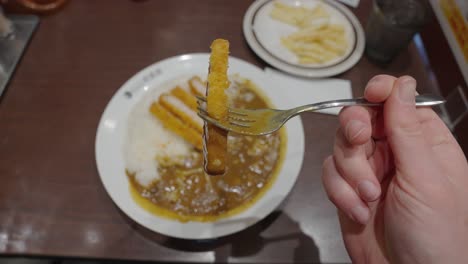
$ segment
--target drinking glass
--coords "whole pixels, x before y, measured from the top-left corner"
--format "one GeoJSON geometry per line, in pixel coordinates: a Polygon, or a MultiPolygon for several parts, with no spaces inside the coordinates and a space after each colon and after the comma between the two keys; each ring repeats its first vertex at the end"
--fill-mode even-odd
{"type": "Polygon", "coordinates": [[[366,27],[366,55],[373,61],[384,63],[388,63],[405,48],[406,48],[414,36],[421,28],[426,20],[428,6],[421,1],[415,0],[374,0],[372,9],[366,27]]]}

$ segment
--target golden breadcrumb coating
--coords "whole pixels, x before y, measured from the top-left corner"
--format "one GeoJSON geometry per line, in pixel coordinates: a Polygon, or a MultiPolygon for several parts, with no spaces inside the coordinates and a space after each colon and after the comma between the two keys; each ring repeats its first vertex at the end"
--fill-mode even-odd
{"type": "Polygon", "coordinates": [[[171,94],[176,97],[193,110],[196,111],[197,111],[197,103],[196,99],[193,94],[192,94],[189,92],[178,86],[171,90],[171,94]]]}
{"type": "MultiPolygon", "coordinates": [[[[207,107],[206,109],[210,117],[220,120],[226,120],[228,112],[228,97],[225,91],[230,85],[227,74],[229,50],[229,41],[221,39],[215,39],[211,46],[211,52],[209,66],[208,82],[206,93],[207,107]]],[[[205,126],[203,138],[204,162],[205,171],[209,174],[216,175],[224,174],[226,166],[227,144],[227,131],[205,122],[205,126]]]]}
{"type": "Polygon", "coordinates": [[[206,94],[206,83],[202,81],[200,77],[196,76],[194,76],[188,81],[189,83],[190,89],[193,94],[200,96],[205,96],[206,94]]]}
{"type": "Polygon", "coordinates": [[[203,146],[201,133],[189,126],[176,116],[169,111],[159,103],[155,102],[150,106],[150,112],[157,118],[158,118],[167,129],[180,136],[193,145],[196,149],[202,150],[203,146]]]}
{"type": "Polygon", "coordinates": [[[203,129],[203,123],[200,117],[198,117],[196,112],[191,109],[180,100],[178,98],[168,94],[162,94],[159,98],[159,104],[165,108],[170,112],[177,117],[187,125],[202,133],[203,129]]]}

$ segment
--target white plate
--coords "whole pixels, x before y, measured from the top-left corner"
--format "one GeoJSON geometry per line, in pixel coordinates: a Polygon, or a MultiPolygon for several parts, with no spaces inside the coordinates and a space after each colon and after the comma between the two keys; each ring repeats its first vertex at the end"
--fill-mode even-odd
{"type": "Polygon", "coordinates": [[[362,56],[365,45],[365,39],[363,30],[359,22],[352,12],[343,5],[333,1],[319,0],[256,0],[249,8],[244,16],[243,25],[243,32],[249,45],[257,55],[271,65],[279,69],[292,74],[307,77],[327,77],[339,74],[347,70],[356,64],[362,56]],[[281,44],[280,38],[292,33],[297,30],[291,26],[273,19],[269,15],[273,7],[274,1],[280,1],[286,4],[294,6],[304,6],[308,8],[313,8],[316,4],[321,3],[331,15],[331,22],[341,24],[345,26],[345,34],[350,45],[346,53],[342,56],[325,64],[316,64],[306,65],[298,63],[296,55],[291,52],[281,44]]]}
{"type": "MultiPolygon", "coordinates": [[[[189,54],[170,58],[156,63],[142,70],[125,83],[115,94],[108,104],[101,118],[96,135],[95,152],[98,171],[104,187],[112,199],[123,212],[135,221],[149,229],[169,236],[188,239],[207,239],[227,235],[245,229],[265,217],[275,209],[291,190],[295,182],[302,164],[304,149],[304,137],[302,124],[299,118],[295,118],[288,122],[286,126],[288,144],[284,163],[275,182],[262,198],[249,208],[237,215],[214,222],[192,222],[184,223],[159,217],[143,209],[136,204],[130,195],[128,179],[125,174],[125,164],[123,146],[127,129],[127,118],[132,108],[150,91],[154,89],[161,89],[162,85],[183,75],[194,75],[207,76],[209,54],[189,54]]],[[[243,77],[250,79],[262,89],[276,107],[280,108],[294,100],[286,91],[269,85],[263,71],[256,67],[239,59],[231,57],[229,61],[229,74],[239,73],[243,77]]]]}

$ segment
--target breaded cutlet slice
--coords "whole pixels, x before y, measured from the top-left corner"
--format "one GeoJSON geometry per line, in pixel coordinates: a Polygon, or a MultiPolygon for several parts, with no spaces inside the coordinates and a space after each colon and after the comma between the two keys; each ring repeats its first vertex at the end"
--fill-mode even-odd
{"type": "MultiPolygon", "coordinates": [[[[206,110],[209,116],[218,120],[226,120],[228,112],[228,98],[226,91],[230,85],[227,74],[229,50],[229,41],[222,39],[217,39],[212,42],[206,93],[206,110]]],[[[205,121],[203,139],[204,163],[204,168],[207,173],[211,175],[220,175],[225,173],[227,150],[227,131],[226,131],[206,122],[205,121]]]]}
{"type": "Polygon", "coordinates": [[[206,94],[206,83],[202,81],[200,77],[196,76],[194,76],[188,81],[189,83],[190,89],[193,94],[200,96],[205,96],[206,94]]]}
{"type": "Polygon", "coordinates": [[[197,111],[197,103],[196,99],[193,94],[192,94],[179,86],[177,86],[170,91],[171,95],[175,96],[176,97],[186,105],[192,109],[192,110],[197,111]]]}
{"type": "Polygon", "coordinates": [[[181,119],[184,123],[193,128],[201,133],[203,132],[203,126],[204,124],[201,118],[197,114],[196,112],[189,107],[176,97],[172,95],[166,93],[159,96],[159,104],[165,108],[174,115],[181,119]]]}
{"type": "Polygon", "coordinates": [[[167,109],[155,101],[150,107],[150,111],[154,116],[160,120],[164,127],[171,131],[180,136],[193,145],[196,149],[202,150],[203,148],[202,137],[200,132],[183,122],[183,121],[173,114],[167,109]]]}

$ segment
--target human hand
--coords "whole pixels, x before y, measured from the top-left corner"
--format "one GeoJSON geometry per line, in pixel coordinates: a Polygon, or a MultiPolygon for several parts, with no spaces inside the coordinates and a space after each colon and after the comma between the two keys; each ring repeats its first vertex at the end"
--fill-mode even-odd
{"type": "Polygon", "coordinates": [[[385,102],[383,108],[367,108],[356,106],[346,108],[339,114],[340,126],[336,135],[333,155],[327,158],[324,163],[322,179],[326,193],[339,210],[339,217],[345,245],[353,263],[468,263],[468,164],[463,152],[449,130],[433,110],[429,108],[415,108],[416,81],[408,76],[397,78],[386,75],[379,75],[370,80],[365,91],[365,99],[374,102],[385,102]]]}

